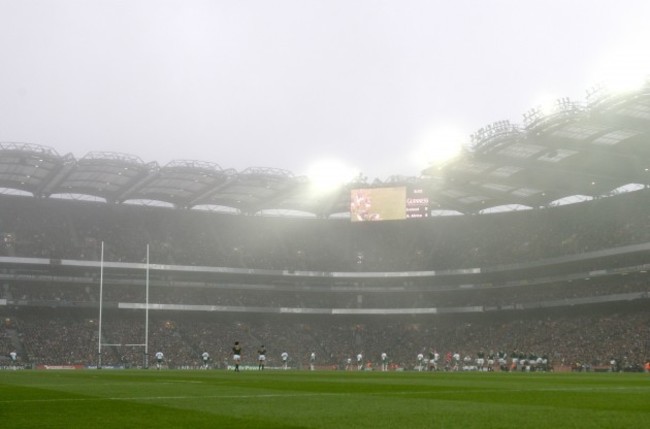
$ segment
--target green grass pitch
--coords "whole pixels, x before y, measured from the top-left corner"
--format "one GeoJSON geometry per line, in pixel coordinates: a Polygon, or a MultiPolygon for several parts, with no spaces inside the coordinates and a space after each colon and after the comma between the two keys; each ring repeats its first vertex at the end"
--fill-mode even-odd
{"type": "Polygon", "coordinates": [[[149,370],[16,371],[0,371],[0,423],[7,428],[185,428],[385,428],[642,428],[650,424],[650,374],[576,373],[467,373],[370,372],[244,371],[239,373],[216,370],[202,371],[149,370]]]}

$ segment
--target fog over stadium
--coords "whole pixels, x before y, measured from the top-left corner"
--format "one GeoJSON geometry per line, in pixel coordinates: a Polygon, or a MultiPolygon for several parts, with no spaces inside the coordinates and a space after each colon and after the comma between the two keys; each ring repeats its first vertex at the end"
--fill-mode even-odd
{"type": "Polygon", "coordinates": [[[136,1],[0,0],[0,141],[33,143],[52,147],[62,155],[71,153],[78,159],[91,151],[124,152],[161,165],[177,159],[205,160],[240,171],[251,166],[282,168],[306,176],[323,161],[335,162],[371,178],[395,175],[417,176],[435,158],[438,149],[465,142],[477,129],[501,119],[521,124],[522,114],[532,107],[563,96],[580,101],[590,86],[604,81],[613,88],[629,86],[648,74],[650,58],[649,2],[640,0],[598,1],[422,1],[196,1],[140,0],[136,1]]]}
{"type": "MultiPolygon", "coordinates": [[[[70,1],[0,1],[0,395],[10,414],[10,427],[40,426],[29,419],[35,406],[44,422],[49,415],[130,403],[151,404],[149,413],[125,412],[122,427],[171,426],[166,413],[199,411],[210,427],[234,423],[243,427],[393,427],[397,421],[416,427],[449,426],[436,417],[443,403],[480,420],[472,426],[453,418],[451,427],[519,427],[534,414],[548,427],[554,404],[572,413],[572,420],[606,428],[614,420],[635,428],[646,405],[624,404],[633,419],[611,407],[609,392],[642,398],[641,377],[632,389],[588,381],[581,391],[555,377],[544,378],[528,399],[534,407],[512,411],[513,425],[502,425],[503,403],[520,407],[521,388],[503,392],[494,382],[507,373],[650,372],[650,52],[647,1],[410,1],[70,1]],[[86,377],[102,394],[64,382],[19,384],[9,370],[102,370],[151,370],[146,378],[189,389],[164,398],[153,383],[132,389],[105,371],[86,377]],[[354,407],[343,426],[318,418],[294,421],[296,398],[307,409],[323,410],[318,401],[354,407]],[[412,374],[486,372],[456,384],[420,384],[412,374]],[[233,384],[240,370],[260,381],[270,370],[307,383],[298,390],[293,382],[233,384]],[[374,381],[345,385],[373,371],[401,381],[375,394],[365,389],[374,381]],[[392,404],[383,425],[362,418],[365,413],[379,419],[379,396],[392,404]],[[186,384],[170,371],[208,371],[186,384]],[[340,386],[332,396],[323,389],[324,383],[340,386]],[[245,409],[268,413],[247,420],[245,409]],[[488,395],[500,404],[491,408],[481,395],[488,395]],[[337,180],[323,187],[322,175],[337,180]]],[[[93,421],[113,421],[98,414],[93,421]]]]}

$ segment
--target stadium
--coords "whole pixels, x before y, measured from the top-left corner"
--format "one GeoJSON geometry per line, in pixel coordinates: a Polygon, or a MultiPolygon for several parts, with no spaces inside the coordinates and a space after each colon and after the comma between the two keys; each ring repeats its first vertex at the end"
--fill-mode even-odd
{"type": "Polygon", "coordinates": [[[199,369],[203,352],[210,353],[212,369],[232,368],[231,347],[236,340],[243,344],[243,366],[257,369],[257,350],[262,343],[268,350],[268,368],[279,367],[281,352],[288,352],[290,369],[309,369],[309,354],[315,353],[317,370],[380,370],[380,355],[387,352],[391,370],[410,371],[418,368],[417,355],[441,354],[438,371],[454,369],[446,354],[467,357],[466,369],[475,369],[477,355],[507,354],[509,363],[490,369],[524,371],[642,371],[650,356],[649,268],[650,242],[650,84],[640,90],[614,95],[601,88],[590,92],[584,103],[561,98],[552,109],[527,111],[521,126],[503,120],[478,130],[460,156],[442,166],[431,166],[416,177],[397,176],[369,183],[362,177],[331,190],[317,192],[310,180],[280,169],[253,167],[238,172],[209,162],[180,160],[161,166],[127,154],[91,152],[79,160],[40,144],[0,143],[0,299],[2,368],[148,368],[154,364],[154,352],[163,351],[167,369],[199,369]],[[547,365],[511,365],[512,356],[532,362],[543,357],[547,365]],[[17,363],[9,360],[10,351],[17,352],[17,363]],[[356,355],[364,356],[357,368],[356,355]]]}

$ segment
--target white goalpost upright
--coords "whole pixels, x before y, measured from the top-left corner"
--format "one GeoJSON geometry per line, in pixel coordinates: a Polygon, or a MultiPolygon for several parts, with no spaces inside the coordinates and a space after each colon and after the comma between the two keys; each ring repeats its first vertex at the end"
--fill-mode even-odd
{"type": "Polygon", "coordinates": [[[98,334],[98,359],[97,368],[102,369],[102,347],[109,347],[113,346],[120,347],[124,346],[131,347],[144,347],[143,364],[143,369],[148,369],[148,343],[149,321],[149,268],[150,264],[149,257],[149,243],[146,247],[146,257],[145,304],[145,336],[144,343],[122,344],[124,343],[103,343],[102,340],[103,303],[103,291],[104,269],[104,243],[102,240],[101,247],[100,272],[99,313],[98,334]]]}
{"type": "Polygon", "coordinates": [[[145,347],[144,355],[144,359],[143,368],[148,369],[149,356],[148,349],[149,315],[149,268],[150,264],[149,257],[149,244],[147,244],[146,259],[146,265],[145,296],[145,338],[144,349],[145,347]]]}
{"type": "Polygon", "coordinates": [[[100,276],[99,311],[98,334],[98,361],[97,368],[101,370],[102,364],[102,321],[103,299],[103,273],[104,251],[104,243],[102,240],[101,244],[100,263],[100,276]]]}

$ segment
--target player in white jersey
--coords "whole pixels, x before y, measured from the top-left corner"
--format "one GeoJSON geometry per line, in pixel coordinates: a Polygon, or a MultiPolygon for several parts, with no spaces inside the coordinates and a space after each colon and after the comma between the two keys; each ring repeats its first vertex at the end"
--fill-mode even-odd
{"type": "Polygon", "coordinates": [[[465,371],[471,370],[474,369],[474,365],[472,365],[472,359],[470,355],[465,355],[465,356],[463,359],[463,365],[462,370],[465,371]]]}
{"type": "Polygon", "coordinates": [[[11,362],[13,369],[16,369],[17,363],[17,355],[16,351],[11,351],[9,354],[11,362]]]}
{"type": "Polygon", "coordinates": [[[362,353],[359,353],[357,356],[357,368],[358,370],[362,370],[363,368],[363,357],[362,353]]]}
{"type": "Polygon", "coordinates": [[[454,352],[452,358],[452,369],[453,371],[457,371],[459,370],[460,362],[460,353],[458,352],[454,352]]]}
{"type": "Polygon", "coordinates": [[[315,352],[311,352],[309,360],[310,362],[310,370],[313,371],[315,370],[315,366],[316,356],[315,352]]]}
{"type": "Polygon", "coordinates": [[[164,359],[164,355],[161,351],[157,351],[155,355],[156,361],[156,366],[158,370],[160,370],[162,366],[164,359]]]}
{"type": "Polygon", "coordinates": [[[387,371],[388,369],[388,358],[386,353],[384,352],[382,353],[381,354],[381,365],[382,371],[387,371]]]}
{"type": "Polygon", "coordinates": [[[484,371],[485,365],[485,352],[481,349],[477,354],[476,362],[477,370],[480,371],[484,371]]]}
{"type": "Polygon", "coordinates": [[[508,371],[507,362],[507,358],[508,358],[507,354],[503,351],[499,351],[497,354],[497,360],[501,371],[508,371]]]}
{"type": "Polygon", "coordinates": [[[431,371],[437,371],[438,369],[438,363],[440,356],[438,352],[433,349],[430,349],[429,354],[429,363],[428,370],[431,371]]]}
{"type": "Polygon", "coordinates": [[[543,356],[542,354],[542,367],[544,371],[548,371],[550,370],[549,366],[549,362],[548,357],[545,353],[543,356]]]}
{"type": "Polygon", "coordinates": [[[284,370],[288,369],[288,354],[287,352],[283,352],[281,355],[281,357],[283,368],[284,370]]]}
{"type": "Polygon", "coordinates": [[[206,352],[203,352],[201,356],[203,365],[202,368],[207,370],[209,366],[209,362],[210,358],[209,354],[206,350],[206,352]]]}
{"type": "Polygon", "coordinates": [[[418,371],[422,371],[423,365],[424,354],[420,353],[417,355],[417,365],[416,367],[418,371]]]}

